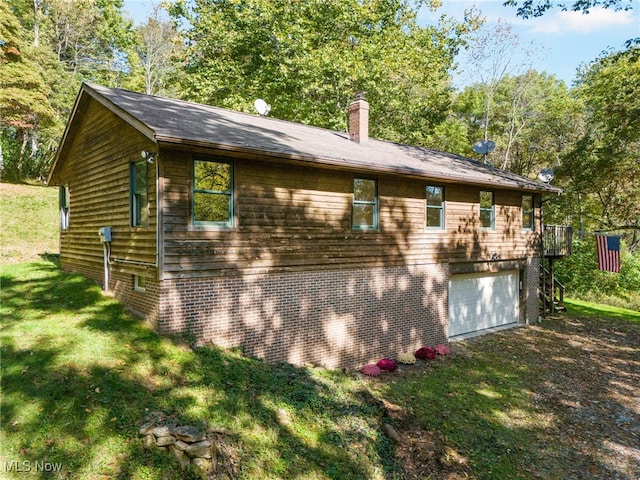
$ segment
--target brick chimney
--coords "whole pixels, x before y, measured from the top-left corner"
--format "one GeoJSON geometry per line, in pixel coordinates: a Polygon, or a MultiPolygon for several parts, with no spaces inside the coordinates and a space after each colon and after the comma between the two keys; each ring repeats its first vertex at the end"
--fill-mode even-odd
{"type": "Polygon", "coordinates": [[[355,99],[348,107],[349,119],[349,135],[351,140],[358,143],[363,143],[367,141],[369,136],[369,103],[364,98],[365,92],[357,92],[355,99]]]}

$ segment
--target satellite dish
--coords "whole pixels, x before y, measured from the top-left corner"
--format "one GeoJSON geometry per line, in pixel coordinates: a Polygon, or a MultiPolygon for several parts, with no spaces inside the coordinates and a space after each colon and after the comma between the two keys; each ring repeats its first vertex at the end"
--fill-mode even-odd
{"type": "Polygon", "coordinates": [[[538,178],[545,183],[549,183],[553,180],[555,176],[553,170],[550,168],[544,168],[538,173],[538,178]]]}
{"type": "Polygon", "coordinates": [[[495,142],[488,140],[482,140],[474,143],[472,146],[473,151],[479,154],[486,155],[492,152],[495,148],[495,142]]]}
{"type": "Polygon", "coordinates": [[[256,99],[254,103],[254,107],[258,113],[262,116],[266,116],[269,112],[271,107],[262,99],[256,99]]]}

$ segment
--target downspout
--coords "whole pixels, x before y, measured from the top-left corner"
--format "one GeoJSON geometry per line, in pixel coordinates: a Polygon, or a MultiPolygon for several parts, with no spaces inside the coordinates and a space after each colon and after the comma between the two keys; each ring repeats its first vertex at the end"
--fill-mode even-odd
{"type": "Polygon", "coordinates": [[[540,249],[541,255],[540,266],[542,269],[541,276],[542,274],[542,314],[541,318],[545,318],[546,306],[546,279],[544,261],[545,256],[544,247],[544,234],[543,211],[543,201],[542,194],[540,194],[540,249]]]}
{"type": "Polygon", "coordinates": [[[101,227],[98,231],[98,235],[100,240],[103,244],[104,273],[104,280],[103,291],[109,291],[110,283],[109,261],[111,250],[110,244],[112,239],[111,227],[105,226],[107,227],[101,227]]]}
{"type": "Polygon", "coordinates": [[[109,271],[110,244],[107,242],[103,242],[104,260],[104,282],[103,291],[109,291],[109,282],[110,278],[109,271]]]}

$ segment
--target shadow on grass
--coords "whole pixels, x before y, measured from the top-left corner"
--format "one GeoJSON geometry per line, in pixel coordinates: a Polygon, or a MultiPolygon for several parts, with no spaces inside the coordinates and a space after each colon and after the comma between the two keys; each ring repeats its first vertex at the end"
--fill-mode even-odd
{"type": "Polygon", "coordinates": [[[640,392],[639,349],[640,331],[634,322],[603,321],[597,318],[569,319],[545,322],[542,326],[503,331],[468,341],[467,346],[474,352],[473,358],[433,364],[427,373],[409,373],[403,380],[381,386],[380,394],[391,401],[405,405],[411,412],[410,423],[437,435],[468,459],[473,475],[480,479],[557,478],[595,479],[604,478],[639,478],[637,439],[640,432],[640,417],[634,405],[640,392]]]}
{"type": "Polygon", "coordinates": [[[241,454],[241,476],[248,478],[267,477],[372,478],[376,470],[378,478],[401,478],[386,438],[378,429],[379,408],[342,384],[350,380],[347,376],[280,365],[269,365],[228,352],[207,348],[193,350],[179,342],[162,338],[124,311],[121,305],[102,294],[97,286],[79,276],[66,274],[49,262],[8,267],[2,275],[2,428],[4,439],[0,448],[3,473],[9,476],[27,462],[33,467],[37,461],[63,465],[60,473],[30,470],[43,478],[192,478],[193,472],[181,471],[171,455],[143,448],[138,436],[138,427],[150,411],[162,411],[183,423],[205,428],[215,426],[228,429],[241,454]]]}

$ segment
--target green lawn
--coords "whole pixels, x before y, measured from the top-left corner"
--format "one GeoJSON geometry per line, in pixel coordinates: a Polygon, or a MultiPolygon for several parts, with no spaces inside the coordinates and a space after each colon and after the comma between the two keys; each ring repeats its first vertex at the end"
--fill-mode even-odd
{"type": "Polygon", "coordinates": [[[13,263],[37,260],[44,255],[59,253],[58,232],[58,188],[49,187],[0,183],[0,264],[13,263]]]}
{"type": "Polygon", "coordinates": [[[232,351],[209,348],[190,348],[185,341],[160,337],[92,283],[80,276],[63,273],[54,262],[57,251],[57,189],[1,184],[0,189],[0,318],[2,391],[0,417],[0,478],[26,478],[16,467],[31,468],[28,478],[120,479],[150,479],[195,478],[195,473],[181,471],[171,454],[143,448],[137,431],[150,412],[161,411],[182,423],[228,430],[226,460],[234,479],[494,479],[640,478],[640,459],[637,447],[637,400],[640,396],[640,312],[568,299],[568,315],[531,326],[499,332],[462,343],[470,354],[407,366],[373,380],[357,373],[267,364],[232,351]],[[59,473],[35,471],[36,462],[61,465],[59,473]],[[388,425],[401,435],[401,445],[390,440],[388,425]]]}
{"type": "Polygon", "coordinates": [[[566,299],[565,304],[567,307],[570,314],[579,315],[600,316],[625,320],[629,320],[635,322],[640,323],[640,312],[623,308],[589,302],[576,299],[566,299]]]}
{"type": "Polygon", "coordinates": [[[0,466],[17,461],[61,463],[73,478],[180,478],[181,472],[171,456],[143,449],[136,433],[148,412],[159,410],[198,427],[223,427],[234,433],[229,440],[241,458],[242,478],[400,478],[399,469],[378,424],[379,406],[369,402],[357,377],[319,369],[300,369],[286,365],[268,366],[260,361],[215,349],[189,349],[185,344],[160,337],[126,313],[119,303],[103,295],[97,286],[79,276],[62,273],[52,262],[5,266],[2,270],[2,434],[0,466]]]}
{"type": "MultiPolygon", "coordinates": [[[[357,373],[267,364],[232,351],[209,348],[192,349],[185,343],[158,336],[90,281],[60,271],[55,263],[43,262],[2,266],[2,392],[0,464],[6,477],[25,478],[7,471],[12,462],[44,462],[63,464],[58,478],[193,478],[193,472],[182,472],[170,454],[143,448],[137,429],[151,411],[161,411],[181,422],[202,427],[223,427],[230,432],[227,440],[242,479],[319,479],[466,478],[491,479],[538,478],[569,478],[576,466],[603,453],[564,447],[587,423],[562,416],[557,403],[539,401],[550,387],[549,372],[558,372],[558,388],[571,381],[572,375],[585,375],[585,364],[577,359],[583,350],[572,347],[573,329],[582,332],[575,342],[588,342],[602,331],[633,343],[607,346],[612,365],[594,364],[613,379],[615,370],[632,364],[639,357],[637,312],[600,310],[594,305],[583,306],[568,319],[493,334],[464,343],[472,355],[406,366],[377,380],[363,377],[357,373]],[[404,440],[396,446],[384,431],[384,424],[392,425],[404,440]],[[572,356],[578,369],[563,371],[572,356]]],[[[588,393],[600,406],[611,400],[596,399],[634,377],[628,372],[620,372],[613,385],[588,393]]],[[[600,433],[589,425],[589,436],[602,446],[611,432],[600,433]]],[[[612,472],[599,466],[588,479],[612,472]]],[[[32,478],[56,478],[49,473],[32,472],[32,478]]],[[[576,385],[592,385],[591,379],[576,385]]],[[[595,370],[594,378],[606,377],[595,370]]]]}

